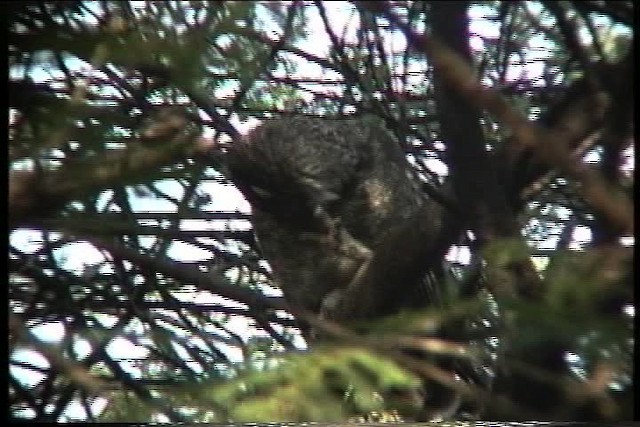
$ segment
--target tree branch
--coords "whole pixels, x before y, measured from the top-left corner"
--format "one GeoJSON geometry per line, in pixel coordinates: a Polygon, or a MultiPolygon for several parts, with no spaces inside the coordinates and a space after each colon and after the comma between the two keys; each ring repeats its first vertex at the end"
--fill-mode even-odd
{"type": "Polygon", "coordinates": [[[70,201],[117,184],[140,182],[149,176],[149,171],[156,170],[163,166],[174,163],[179,159],[184,158],[193,152],[195,135],[190,132],[183,132],[187,122],[185,117],[172,115],[156,123],[143,133],[141,140],[151,143],[149,148],[140,144],[131,143],[126,151],[110,153],[86,161],[80,164],[67,165],[59,170],[43,172],[41,175],[33,171],[15,171],[10,173],[9,186],[9,221],[11,229],[30,221],[50,215],[70,201]]]}
{"type": "Polygon", "coordinates": [[[404,32],[410,47],[427,55],[446,83],[475,105],[488,111],[513,132],[514,138],[513,143],[523,148],[531,148],[537,157],[551,166],[557,168],[581,184],[582,194],[588,203],[619,228],[619,232],[632,233],[634,229],[633,207],[628,197],[616,188],[612,188],[602,177],[600,173],[572,159],[571,154],[562,137],[556,130],[548,130],[529,122],[525,116],[514,109],[498,91],[482,86],[473,69],[460,56],[436,39],[416,32],[396,14],[392,12],[387,2],[358,1],[357,4],[371,11],[381,13],[404,32]]]}

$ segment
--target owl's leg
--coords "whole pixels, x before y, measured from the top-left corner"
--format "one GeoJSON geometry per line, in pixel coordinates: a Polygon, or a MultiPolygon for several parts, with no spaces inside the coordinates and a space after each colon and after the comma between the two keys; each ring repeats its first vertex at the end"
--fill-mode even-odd
{"type": "Polygon", "coordinates": [[[322,317],[334,320],[348,319],[355,301],[360,298],[366,298],[367,292],[366,285],[366,279],[373,257],[373,253],[371,249],[355,238],[343,227],[339,225],[339,220],[335,220],[331,226],[336,227],[330,232],[333,234],[332,243],[336,245],[337,252],[343,257],[349,258],[356,261],[358,265],[348,283],[346,287],[337,288],[324,297],[322,304],[320,313],[322,317]]]}
{"type": "Polygon", "coordinates": [[[344,245],[343,250],[353,257],[360,260],[360,265],[355,273],[348,286],[350,288],[358,287],[362,281],[368,269],[374,254],[371,249],[355,238],[341,227],[340,239],[344,245]]]}
{"type": "MultiPolygon", "coordinates": [[[[366,286],[365,281],[366,274],[369,269],[373,255],[372,250],[350,234],[342,224],[340,216],[331,216],[327,208],[330,203],[337,201],[340,197],[337,193],[328,189],[316,179],[304,178],[307,190],[312,190],[307,194],[311,202],[314,216],[327,234],[328,240],[335,248],[337,254],[356,260],[358,267],[350,279],[346,288],[340,288],[333,291],[324,298],[321,310],[323,316],[329,318],[342,318],[346,316],[343,300],[350,301],[354,297],[367,291],[361,287],[366,286]]],[[[353,305],[348,301],[346,305],[353,305]]]]}
{"type": "Polygon", "coordinates": [[[341,218],[337,217],[331,217],[323,205],[317,205],[314,210],[314,215],[321,223],[323,227],[328,234],[330,241],[335,245],[339,252],[344,253],[344,255],[361,260],[364,262],[370,259],[372,255],[371,249],[350,234],[341,224],[341,218]]]}

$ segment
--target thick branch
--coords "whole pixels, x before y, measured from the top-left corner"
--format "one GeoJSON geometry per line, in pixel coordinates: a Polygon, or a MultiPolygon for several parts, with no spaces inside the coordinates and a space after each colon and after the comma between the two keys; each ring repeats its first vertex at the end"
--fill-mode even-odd
{"type": "Polygon", "coordinates": [[[505,98],[496,90],[482,86],[473,69],[460,56],[436,39],[416,32],[396,14],[392,12],[387,2],[373,2],[361,1],[357,3],[371,11],[383,13],[390,21],[404,32],[410,47],[427,55],[445,82],[467,99],[479,107],[485,109],[511,130],[515,137],[513,142],[524,148],[532,148],[537,157],[552,166],[557,168],[580,183],[583,195],[587,202],[619,228],[621,232],[632,233],[634,228],[633,207],[627,196],[608,185],[600,173],[572,160],[570,151],[557,131],[544,129],[528,121],[526,117],[511,106],[505,98]]]}

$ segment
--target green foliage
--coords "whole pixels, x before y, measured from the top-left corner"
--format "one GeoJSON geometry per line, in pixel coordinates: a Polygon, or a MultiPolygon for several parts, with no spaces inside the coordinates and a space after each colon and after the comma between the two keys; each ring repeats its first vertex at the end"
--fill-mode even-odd
{"type": "Polygon", "coordinates": [[[530,255],[530,251],[526,244],[521,240],[523,239],[501,239],[493,242],[483,249],[483,255],[486,260],[496,268],[504,268],[514,263],[527,259],[530,255]]]}
{"type": "Polygon", "coordinates": [[[631,250],[606,250],[566,251],[556,253],[544,274],[545,297],[538,301],[504,301],[501,305],[501,310],[508,313],[512,328],[519,333],[511,342],[511,348],[527,351],[542,342],[559,343],[568,351],[579,356],[579,362],[573,362],[572,375],[577,375],[581,381],[592,374],[595,367],[604,362],[614,365],[614,380],[627,384],[630,377],[629,369],[632,352],[633,317],[623,313],[626,301],[633,301],[633,288],[631,276],[631,250]]]}
{"type": "MultiPolygon", "coordinates": [[[[384,399],[386,391],[404,391],[408,394],[417,392],[419,381],[412,375],[389,360],[358,348],[340,347],[327,347],[317,349],[307,354],[293,355],[272,360],[273,368],[262,370],[247,369],[236,378],[224,384],[219,383],[197,386],[194,391],[192,405],[207,408],[207,402],[213,402],[213,407],[219,408],[215,418],[218,422],[281,421],[339,421],[350,415],[382,410],[392,404],[384,399]]],[[[390,409],[406,410],[410,409],[394,407],[390,409]]]]}
{"type": "Polygon", "coordinates": [[[106,423],[115,422],[138,422],[145,423],[152,419],[154,411],[131,392],[126,391],[113,392],[112,396],[108,396],[109,399],[108,410],[102,412],[98,417],[98,421],[106,423]]]}
{"type": "MultiPolygon", "coordinates": [[[[597,310],[601,303],[605,303],[613,297],[617,299],[632,297],[631,278],[627,276],[630,271],[629,257],[627,263],[618,264],[611,259],[611,254],[595,250],[580,251],[569,251],[557,253],[546,274],[548,289],[546,294],[547,304],[554,309],[578,315],[584,315],[597,310]]],[[[620,253],[616,256],[624,257],[625,253],[620,253]]]]}

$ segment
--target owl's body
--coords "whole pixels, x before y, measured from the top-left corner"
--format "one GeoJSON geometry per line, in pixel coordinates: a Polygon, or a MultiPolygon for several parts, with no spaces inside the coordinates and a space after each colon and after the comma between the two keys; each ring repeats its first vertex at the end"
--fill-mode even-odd
{"type": "MultiPolygon", "coordinates": [[[[439,240],[443,229],[443,210],[422,192],[420,182],[399,145],[382,125],[373,121],[357,120],[327,120],[297,117],[268,121],[242,140],[234,142],[227,160],[232,179],[253,207],[252,223],[262,251],[272,268],[274,278],[288,303],[338,321],[380,317],[409,307],[424,306],[430,303],[422,285],[429,265],[439,261],[444,247],[439,240]]],[[[444,398],[452,393],[437,384],[430,384],[428,392],[444,398]]],[[[319,337],[302,322],[302,331],[307,339],[319,337]]]]}
{"type": "Polygon", "coordinates": [[[381,124],[351,120],[329,120],[295,117],[270,121],[260,126],[241,141],[235,142],[229,154],[229,166],[232,178],[251,204],[253,211],[253,227],[264,255],[271,265],[275,279],[288,302],[316,313],[320,312],[324,300],[334,290],[347,288],[365,263],[372,258],[392,230],[421,214],[427,201],[420,189],[420,183],[400,147],[381,124]]]}

